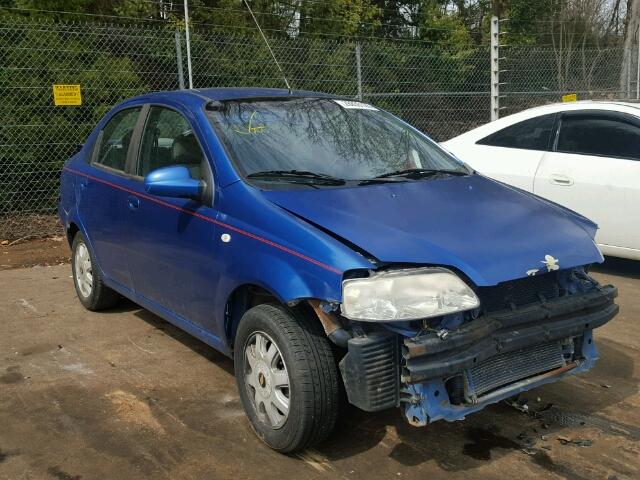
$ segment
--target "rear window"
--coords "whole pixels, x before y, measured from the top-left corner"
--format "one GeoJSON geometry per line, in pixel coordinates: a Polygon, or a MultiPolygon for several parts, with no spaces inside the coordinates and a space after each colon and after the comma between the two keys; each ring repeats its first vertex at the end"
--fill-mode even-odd
{"type": "Polygon", "coordinates": [[[587,114],[566,116],[562,118],[557,147],[557,151],[577,154],[603,156],[639,160],[640,158],[640,128],[620,116],[594,115],[587,114]]]}
{"type": "Polygon", "coordinates": [[[125,171],[128,152],[133,133],[141,108],[142,107],[136,107],[123,110],[117,113],[109,120],[100,133],[97,145],[97,149],[94,153],[94,163],[99,164],[112,169],[123,172],[125,171]]]}
{"type": "Polygon", "coordinates": [[[520,122],[500,130],[478,141],[477,144],[511,148],[543,151],[548,150],[556,114],[547,114],[520,122]]]}

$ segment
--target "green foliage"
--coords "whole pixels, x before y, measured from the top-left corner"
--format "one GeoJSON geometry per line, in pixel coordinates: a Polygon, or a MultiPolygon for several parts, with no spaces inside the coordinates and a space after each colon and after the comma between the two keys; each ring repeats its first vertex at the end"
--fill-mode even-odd
{"type": "Polygon", "coordinates": [[[5,94],[0,101],[0,115],[2,119],[0,163],[0,214],[8,212],[47,212],[54,209],[57,197],[58,174],[63,163],[84,140],[96,123],[115,103],[139,93],[157,89],[172,89],[177,87],[174,34],[161,28],[109,27],[102,25],[45,22],[5,16],[0,19],[2,26],[0,37],[0,57],[3,67],[0,71],[0,78],[5,94]],[[83,102],[81,106],[53,106],[53,84],[81,84],[83,102]]]}
{"type": "Polygon", "coordinates": [[[459,13],[448,13],[442,5],[431,4],[427,6],[422,14],[424,20],[422,24],[421,34],[421,38],[430,41],[431,43],[445,45],[450,48],[463,49],[468,48],[472,43],[471,37],[462,17],[459,13]]]}
{"type": "Polygon", "coordinates": [[[512,0],[508,7],[507,14],[509,19],[508,28],[508,37],[504,40],[514,45],[518,44],[523,45],[534,45],[542,40],[539,33],[547,31],[547,25],[543,25],[539,22],[552,18],[561,6],[561,0],[512,0]]]}
{"type": "MultiPolygon", "coordinates": [[[[185,71],[184,18],[181,1],[137,0],[0,0],[0,80],[5,94],[0,102],[1,127],[0,134],[0,215],[12,212],[49,213],[55,211],[60,167],[100,119],[115,104],[140,92],[178,88],[175,34],[179,30],[185,71]],[[81,84],[84,105],[76,107],[53,107],[52,85],[56,83],[81,84]]],[[[355,97],[357,91],[355,59],[356,43],[360,43],[362,56],[362,86],[365,93],[385,93],[389,96],[375,98],[378,105],[400,114],[440,140],[487,120],[489,76],[488,32],[493,0],[283,0],[248,0],[293,88],[319,90],[355,97]],[[436,110],[440,119],[431,117],[436,110]]],[[[198,87],[235,86],[284,87],[284,82],[242,0],[190,0],[194,85],[198,87]]],[[[509,20],[503,40],[512,45],[539,45],[549,42],[549,30],[542,21],[551,20],[570,3],[566,0],[512,0],[501,7],[509,20]]],[[[600,34],[583,14],[576,15],[571,30],[594,42],[600,34]]],[[[534,67],[510,74],[512,83],[529,81],[534,67]]]]}

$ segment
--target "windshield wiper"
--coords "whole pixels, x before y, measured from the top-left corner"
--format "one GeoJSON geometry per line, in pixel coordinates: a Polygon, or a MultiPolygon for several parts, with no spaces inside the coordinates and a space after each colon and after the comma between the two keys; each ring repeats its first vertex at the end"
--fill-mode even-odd
{"type": "Polygon", "coordinates": [[[246,176],[248,178],[263,179],[298,179],[309,180],[320,183],[337,185],[341,185],[345,183],[345,180],[325,174],[301,170],[272,170],[270,171],[265,171],[252,173],[246,176]]]}
{"type": "Polygon", "coordinates": [[[442,175],[459,176],[465,176],[470,174],[470,172],[457,170],[435,169],[413,168],[394,171],[379,175],[370,179],[362,180],[359,185],[365,185],[369,183],[390,182],[401,181],[425,178],[442,175]]]}
{"type": "Polygon", "coordinates": [[[374,177],[376,179],[399,177],[420,178],[428,177],[440,174],[446,175],[459,176],[469,175],[469,172],[456,170],[436,169],[413,168],[411,169],[406,169],[390,172],[374,177]]]}

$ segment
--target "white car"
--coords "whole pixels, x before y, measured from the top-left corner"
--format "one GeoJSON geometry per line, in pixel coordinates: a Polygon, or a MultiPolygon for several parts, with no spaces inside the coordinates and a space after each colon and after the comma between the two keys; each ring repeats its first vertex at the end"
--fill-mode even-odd
{"type": "Polygon", "coordinates": [[[442,144],[448,150],[482,174],[531,192],[567,207],[595,221],[599,225],[596,241],[603,254],[640,260],[640,104],[617,102],[575,102],[542,106],[511,115],[469,131],[442,144]]]}

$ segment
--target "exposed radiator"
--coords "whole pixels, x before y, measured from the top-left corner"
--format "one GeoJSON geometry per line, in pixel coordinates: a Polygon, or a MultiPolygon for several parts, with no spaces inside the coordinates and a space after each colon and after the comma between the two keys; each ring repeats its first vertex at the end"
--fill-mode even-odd
{"type": "Polygon", "coordinates": [[[475,395],[477,397],[508,384],[564,366],[565,362],[562,349],[561,342],[550,342],[495,356],[471,368],[467,372],[469,386],[475,395]]]}

